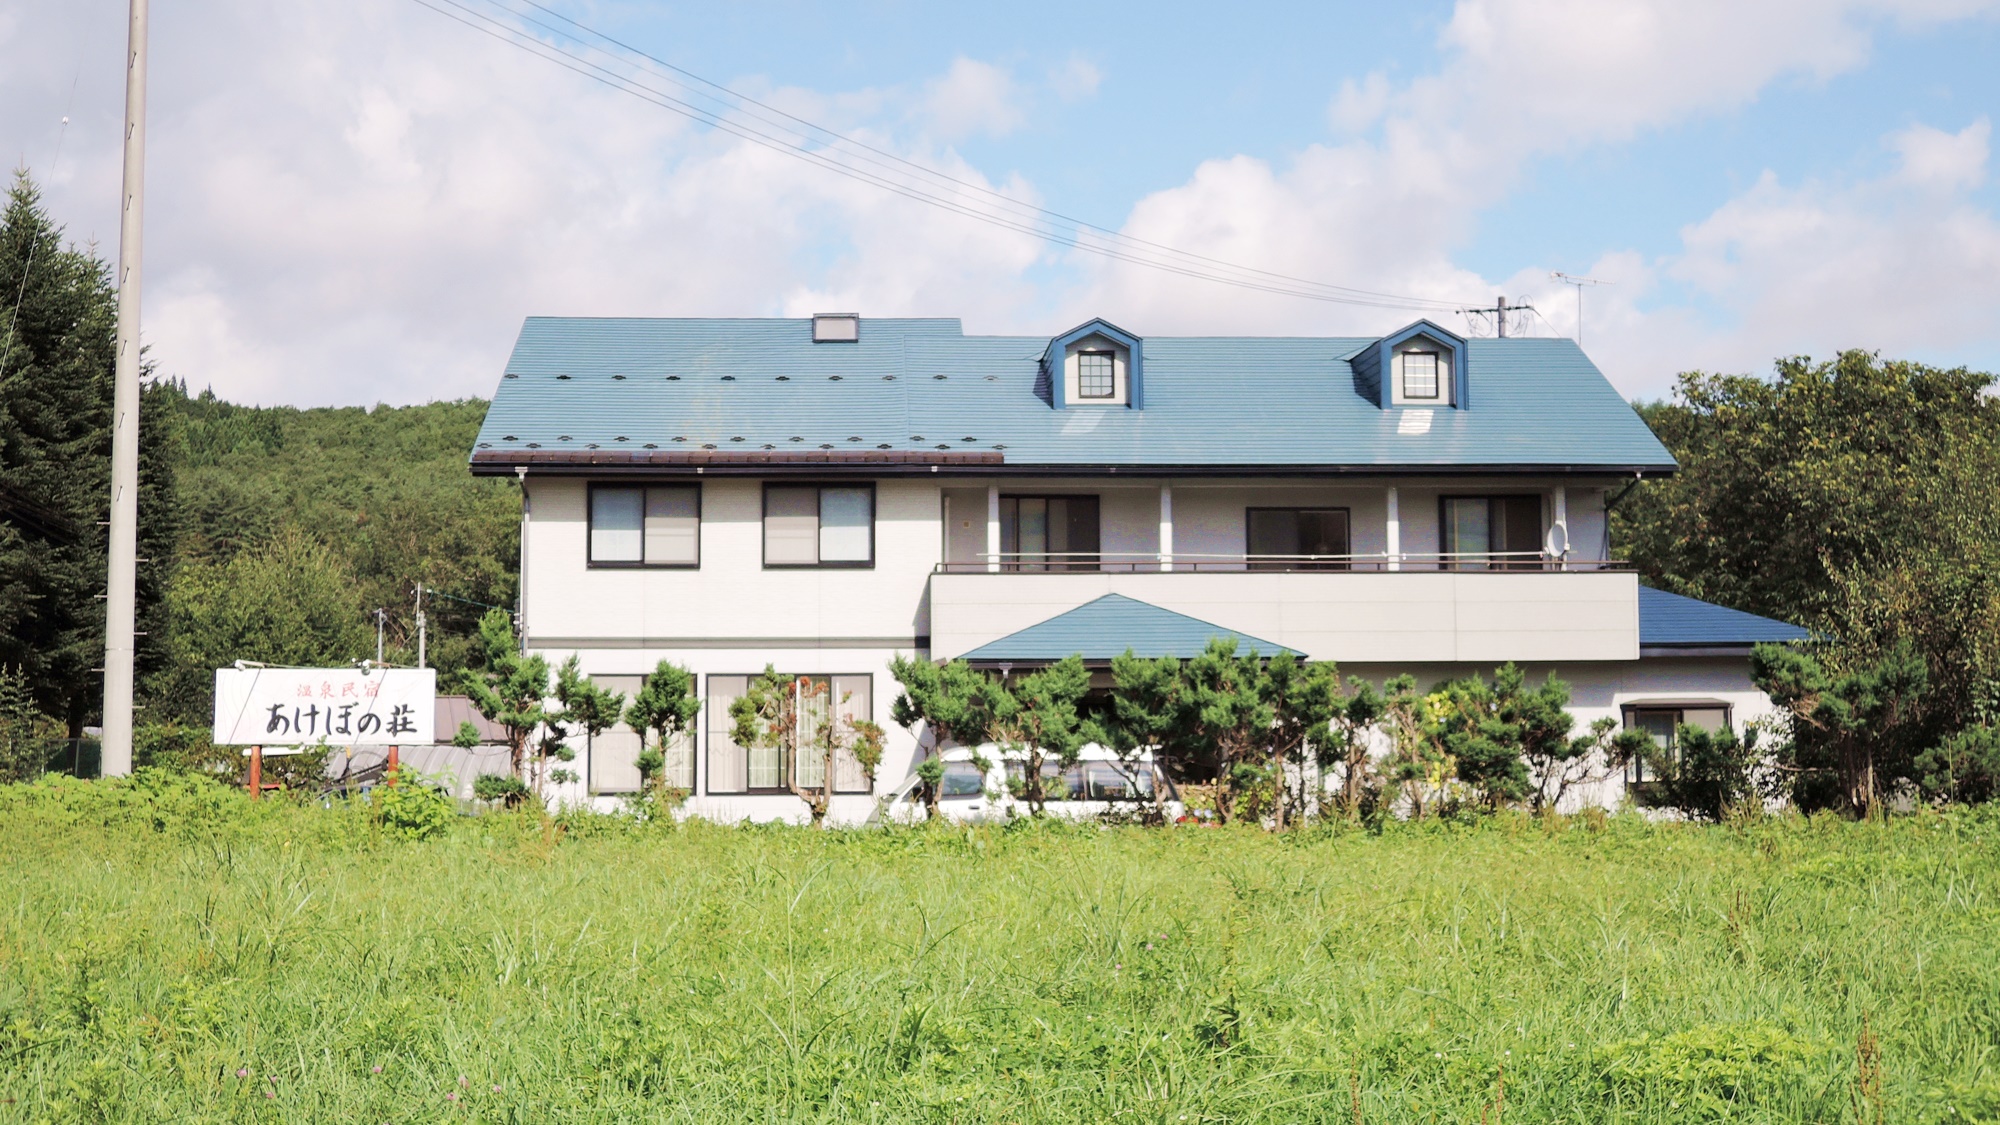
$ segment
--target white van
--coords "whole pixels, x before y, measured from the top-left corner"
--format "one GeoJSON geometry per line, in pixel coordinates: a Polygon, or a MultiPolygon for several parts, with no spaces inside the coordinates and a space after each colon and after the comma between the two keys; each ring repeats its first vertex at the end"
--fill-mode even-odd
{"type": "MultiPolygon", "coordinates": [[[[1150,814],[1156,802],[1169,824],[1179,819],[1184,810],[1175,786],[1155,764],[1149,750],[1126,758],[1093,742],[1080,750],[1077,762],[1065,769],[1052,760],[1043,762],[1046,813],[1071,819],[1150,814]]],[[[938,805],[941,816],[954,822],[1001,821],[1032,814],[1028,802],[1010,795],[1025,775],[1029,754],[1023,750],[1004,751],[989,743],[978,748],[955,747],[944,751],[938,805]],[[975,758],[983,758],[990,768],[982,770],[975,758]]],[[[913,776],[897,789],[884,808],[884,816],[894,823],[911,824],[926,819],[921,780],[913,776]]]]}

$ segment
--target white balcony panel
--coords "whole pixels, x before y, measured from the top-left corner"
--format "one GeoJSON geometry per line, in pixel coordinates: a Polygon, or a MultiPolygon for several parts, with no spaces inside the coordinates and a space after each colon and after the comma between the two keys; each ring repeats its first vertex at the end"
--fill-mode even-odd
{"type": "Polygon", "coordinates": [[[932,654],[953,657],[1110,593],[1117,593],[1303,651],[1313,658],[1353,662],[1456,662],[1637,660],[1638,656],[1637,577],[1630,573],[1222,573],[1046,574],[938,574],[931,579],[932,654]]]}

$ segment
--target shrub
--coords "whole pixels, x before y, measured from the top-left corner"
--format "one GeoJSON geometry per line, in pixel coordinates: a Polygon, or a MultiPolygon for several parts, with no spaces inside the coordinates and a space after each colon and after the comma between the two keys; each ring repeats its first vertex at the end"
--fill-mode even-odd
{"type": "Polygon", "coordinates": [[[1941,745],[1920,754],[1915,762],[1921,791],[1930,799],[1954,803],[1975,804],[1994,800],[2000,793],[2000,729],[1979,726],[1967,728],[1946,739],[1941,745]]]}
{"type": "Polygon", "coordinates": [[[1664,1036],[1643,1035],[1609,1044],[1596,1053],[1600,1074],[1613,1093],[1630,1097],[1665,1096],[1683,1104],[1686,1118],[1733,1117],[1733,1110],[1772,1092],[1797,1086],[1830,1053],[1827,1046],[1766,1022],[1708,1024],[1664,1036]]]}
{"type": "Polygon", "coordinates": [[[443,835],[448,829],[456,810],[451,796],[436,784],[407,769],[398,769],[390,774],[388,784],[375,790],[383,825],[404,839],[421,840],[443,835]]]}
{"type": "Polygon", "coordinates": [[[1731,729],[1714,732],[1685,724],[1677,729],[1675,749],[1654,748],[1647,756],[1660,780],[1646,802],[1655,807],[1674,808],[1692,818],[1719,822],[1757,799],[1756,773],[1761,761],[1755,727],[1747,739],[1739,740],[1731,729]]]}
{"type": "Polygon", "coordinates": [[[509,809],[519,804],[529,793],[528,787],[521,779],[508,775],[482,775],[474,781],[474,796],[480,800],[491,802],[498,801],[509,809]]]}

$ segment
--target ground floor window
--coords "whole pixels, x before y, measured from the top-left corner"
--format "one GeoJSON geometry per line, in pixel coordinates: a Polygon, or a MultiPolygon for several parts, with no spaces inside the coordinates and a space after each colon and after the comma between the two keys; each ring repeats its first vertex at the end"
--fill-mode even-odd
{"type": "MultiPolygon", "coordinates": [[[[1730,714],[1728,706],[1719,703],[1649,704],[1630,704],[1624,708],[1624,724],[1627,729],[1640,730],[1650,735],[1656,745],[1666,751],[1670,760],[1677,760],[1679,730],[1683,725],[1714,732],[1730,729],[1730,714]]],[[[1626,765],[1625,779],[1627,786],[1641,789],[1658,780],[1654,765],[1638,757],[1626,765]]]]}
{"type": "MultiPolygon", "coordinates": [[[[796,762],[788,761],[781,747],[741,747],[732,737],[734,723],[729,707],[746,693],[752,676],[747,675],[712,675],[707,677],[708,794],[788,792],[794,784],[804,789],[820,789],[826,785],[824,756],[803,752],[796,762]]],[[[872,676],[865,674],[804,674],[793,677],[801,681],[800,738],[802,742],[827,721],[831,710],[843,723],[872,719],[872,676]]],[[[849,750],[835,752],[833,793],[869,793],[868,776],[849,750]]]]}
{"type": "MultiPolygon", "coordinates": [[[[617,794],[637,792],[643,783],[636,763],[643,748],[642,735],[621,722],[589,739],[587,750],[587,781],[592,794],[617,794]]],[[[695,785],[695,762],[692,732],[675,739],[664,751],[665,765],[662,783],[668,787],[692,792],[695,785]]],[[[644,684],[641,676],[594,675],[589,678],[596,686],[621,693],[629,703],[644,684]]]]}

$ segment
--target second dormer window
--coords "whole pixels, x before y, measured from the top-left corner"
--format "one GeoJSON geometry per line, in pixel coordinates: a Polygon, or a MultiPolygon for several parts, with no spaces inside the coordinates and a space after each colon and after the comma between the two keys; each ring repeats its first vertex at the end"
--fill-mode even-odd
{"type": "Polygon", "coordinates": [[[1092,350],[1079,352],[1077,356],[1078,372],[1078,396],[1083,399],[1112,399],[1116,390],[1113,352],[1092,350]]]}
{"type": "Polygon", "coordinates": [[[1402,395],[1403,399],[1432,400],[1439,398],[1439,355],[1435,352],[1412,351],[1404,353],[1400,356],[1402,368],[1402,395]]]}

